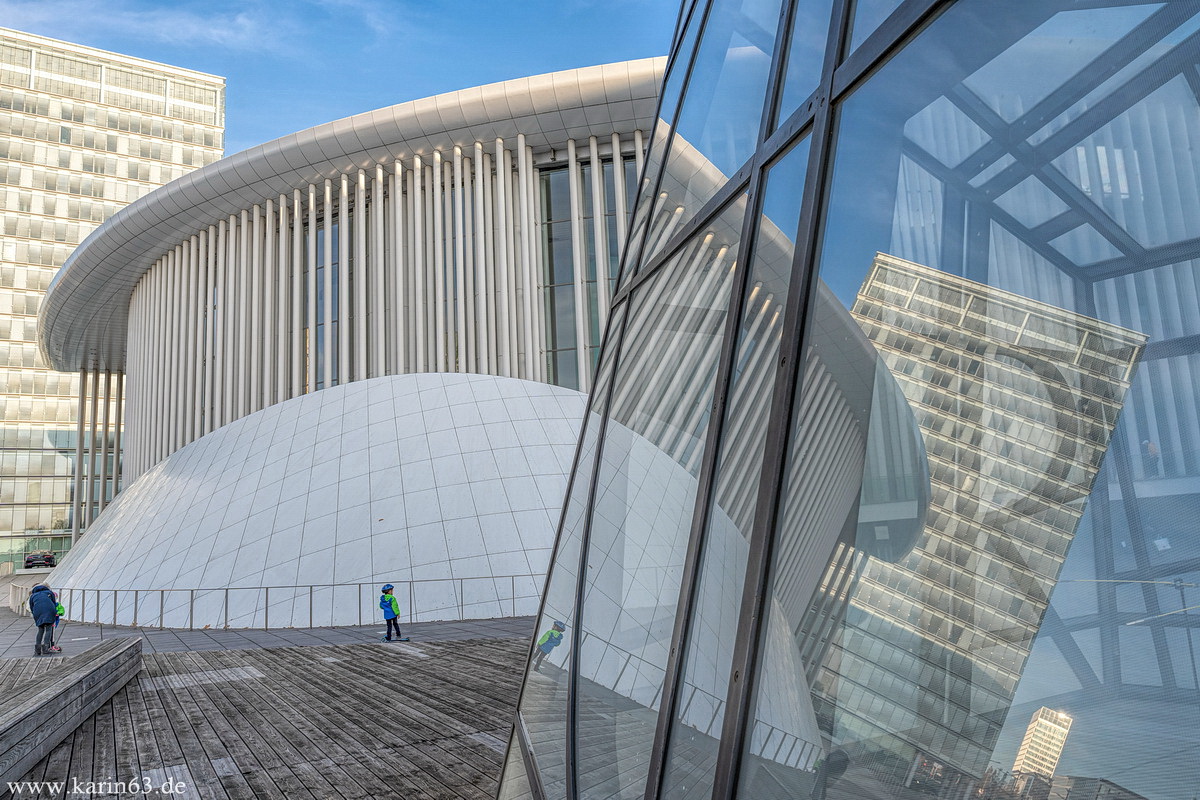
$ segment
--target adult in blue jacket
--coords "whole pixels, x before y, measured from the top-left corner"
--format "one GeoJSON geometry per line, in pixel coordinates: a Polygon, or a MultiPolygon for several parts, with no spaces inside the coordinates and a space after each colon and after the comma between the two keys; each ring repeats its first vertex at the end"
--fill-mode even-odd
{"type": "Polygon", "coordinates": [[[34,622],[38,629],[35,644],[35,655],[49,654],[53,641],[53,630],[55,621],[57,617],[57,597],[46,584],[39,584],[33,587],[29,600],[29,606],[34,622]]]}

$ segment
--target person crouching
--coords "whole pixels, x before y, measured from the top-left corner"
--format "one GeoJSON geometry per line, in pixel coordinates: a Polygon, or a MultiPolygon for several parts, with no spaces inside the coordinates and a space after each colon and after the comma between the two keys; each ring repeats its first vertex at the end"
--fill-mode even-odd
{"type": "Polygon", "coordinates": [[[30,611],[38,630],[35,642],[35,656],[50,654],[53,643],[53,636],[54,626],[57,616],[57,598],[48,585],[39,584],[33,587],[29,600],[30,611]]]}

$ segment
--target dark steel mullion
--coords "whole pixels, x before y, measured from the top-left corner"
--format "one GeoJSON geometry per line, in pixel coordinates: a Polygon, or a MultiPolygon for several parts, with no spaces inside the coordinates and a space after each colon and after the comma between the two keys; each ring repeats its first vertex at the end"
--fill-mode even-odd
{"type": "MultiPolygon", "coordinates": [[[[893,11],[875,31],[851,53],[835,72],[830,98],[831,103],[837,102],[861,80],[881,63],[900,49],[900,45],[918,31],[935,15],[956,0],[906,0],[893,11]]],[[[850,37],[846,37],[846,47],[850,37]]]]}
{"type": "MultiPolygon", "coordinates": [[[[732,800],[736,795],[748,725],[754,681],[750,679],[757,664],[773,546],[773,535],[784,477],[794,398],[801,389],[800,368],[811,300],[818,279],[817,260],[820,218],[826,199],[826,189],[831,175],[835,121],[832,102],[826,93],[816,99],[817,110],[813,127],[794,256],[774,389],[772,395],[751,536],[735,640],[711,800],[732,800]]],[[[834,0],[820,90],[829,93],[835,74],[835,68],[849,39],[851,0],[834,0]]]]}
{"type": "Polygon", "coordinates": [[[671,730],[684,663],[688,636],[706,535],[714,477],[725,418],[725,413],[749,273],[748,260],[753,251],[757,218],[761,200],[762,178],[765,168],[758,168],[752,175],[735,263],[737,267],[730,291],[722,345],[710,408],[709,421],[680,588],[670,649],[665,670],[662,694],[645,791],[645,800],[655,800],[660,794],[671,730]]]}
{"type": "MultiPolygon", "coordinates": [[[[566,773],[566,797],[572,800],[578,796],[575,752],[577,716],[577,692],[580,649],[582,642],[584,588],[586,584],[586,567],[598,480],[600,474],[611,401],[616,384],[621,363],[620,349],[632,312],[632,303],[621,320],[620,332],[615,332],[608,325],[604,345],[615,347],[609,383],[605,395],[604,413],[600,418],[593,461],[593,469],[582,524],[576,589],[573,607],[574,613],[567,696],[567,715],[565,729],[564,766],[566,773]]],[[[597,377],[603,364],[603,348],[597,363],[597,377]]],[[[589,412],[596,407],[597,396],[593,393],[589,412]]],[[[569,494],[562,511],[564,520],[570,501],[569,494]]]]}
{"type": "MultiPolygon", "coordinates": [[[[675,108],[669,134],[664,143],[662,160],[654,180],[654,187],[649,197],[645,223],[646,233],[642,235],[638,243],[636,256],[632,258],[626,248],[618,274],[617,286],[621,287],[629,264],[639,261],[644,250],[662,181],[668,166],[677,123],[685,106],[693,68],[701,47],[714,0],[693,0],[692,9],[682,27],[678,46],[682,46],[687,27],[701,3],[705,3],[697,30],[695,44],[688,63],[681,67],[686,70],[679,91],[679,100],[675,108]]],[[[661,113],[664,96],[661,92],[656,107],[655,122],[651,129],[649,148],[653,147],[654,132],[662,118],[661,113]]],[[[639,187],[634,203],[634,214],[628,234],[633,236],[637,230],[631,226],[637,221],[636,213],[645,185],[643,180],[639,180],[639,187]]],[[[665,89],[668,72],[664,72],[663,88],[665,89]]],[[[678,54],[672,56],[672,62],[678,59],[678,54]]]]}
{"type": "Polygon", "coordinates": [[[515,744],[520,751],[521,759],[527,774],[527,780],[534,800],[547,800],[535,754],[528,738],[528,732],[518,708],[510,748],[515,744]]]}

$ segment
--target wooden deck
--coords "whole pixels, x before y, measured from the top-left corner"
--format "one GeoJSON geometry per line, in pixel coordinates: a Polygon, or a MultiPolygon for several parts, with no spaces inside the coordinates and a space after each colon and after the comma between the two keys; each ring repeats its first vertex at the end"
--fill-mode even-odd
{"type": "MultiPolygon", "coordinates": [[[[139,796],[112,791],[112,783],[137,779],[159,786],[168,781],[187,787],[176,798],[388,798],[452,800],[489,800],[495,796],[502,760],[513,717],[528,640],[522,637],[394,644],[199,651],[144,655],[144,670],[26,776],[26,781],[66,781],[58,795],[44,792],[37,797],[70,797],[71,781],[106,783],[92,796],[139,796]]],[[[37,673],[47,660],[26,659],[0,663],[0,678],[6,686],[10,674],[37,673]]]]}

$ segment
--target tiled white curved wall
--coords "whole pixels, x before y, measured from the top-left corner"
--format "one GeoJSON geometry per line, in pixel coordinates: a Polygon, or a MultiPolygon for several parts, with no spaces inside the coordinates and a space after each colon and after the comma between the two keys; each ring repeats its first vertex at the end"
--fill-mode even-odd
{"type": "Polygon", "coordinates": [[[585,400],[579,392],[536,382],[479,375],[417,374],[376,378],[303,395],[249,415],[187,445],[150,469],[114,501],[51,576],[51,585],[67,594],[69,617],[132,624],[137,603],[138,622],[178,627],[353,624],[361,611],[372,620],[379,583],[416,581],[411,597],[400,591],[405,613],[412,602],[419,618],[442,619],[534,613],[549,557],[585,400]],[[272,590],[268,615],[264,587],[335,585],[352,588],[312,590],[272,590]]]}

